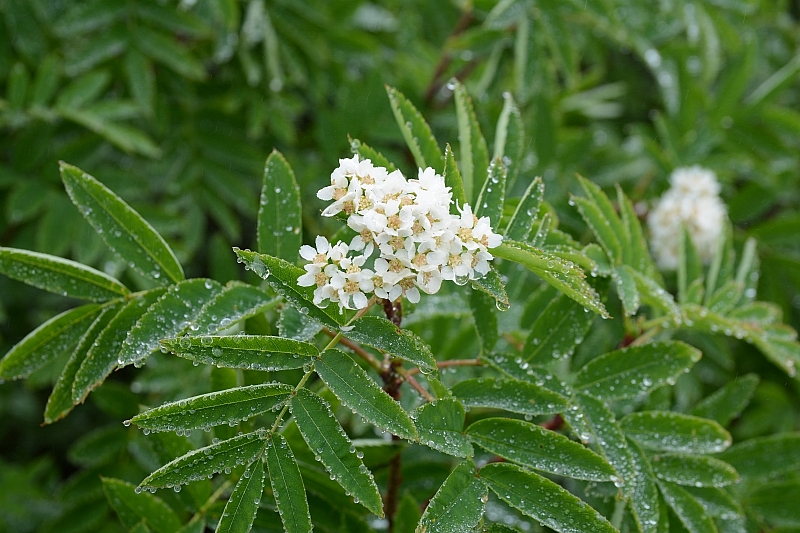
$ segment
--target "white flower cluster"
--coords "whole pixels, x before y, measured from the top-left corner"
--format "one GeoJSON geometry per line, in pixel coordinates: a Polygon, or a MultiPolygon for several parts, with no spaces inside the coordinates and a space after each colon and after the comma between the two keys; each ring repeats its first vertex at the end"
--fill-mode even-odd
{"type": "Polygon", "coordinates": [[[361,309],[367,306],[369,293],[385,299],[394,300],[403,295],[415,304],[420,299],[420,290],[431,295],[440,289],[442,280],[451,280],[460,285],[481,277],[489,271],[488,261],[494,259],[487,249],[498,246],[503,238],[492,231],[488,217],[477,218],[467,204],[458,207],[459,215],[451,215],[452,194],[444,179],[431,168],[419,169],[418,178],[408,180],[397,170],[390,172],[384,167],[375,167],[370,160],[360,160],[357,155],[350,159],[343,159],[331,175],[331,185],[321,189],[317,195],[320,199],[333,202],[322,212],[323,216],[333,216],[341,212],[346,213],[348,226],[359,234],[348,244],[340,241],[332,246],[325,237],[316,237],[316,248],[306,245],[300,248],[300,255],[311,263],[304,266],[306,273],[298,278],[300,286],[315,286],[314,303],[318,305],[328,300],[339,304],[340,308],[361,309]],[[377,253],[369,269],[366,264],[377,253]]]}
{"type": "Polygon", "coordinates": [[[673,270],[678,267],[679,249],[681,226],[686,227],[701,259],[705,262],[709,262],[714,254],[725,224],[726,208],[719,195],[720,186],[713,171],[697,166],[674,169],[670,178],[671,186],[660,199],[648,216],[648,223],[651,234],[651,244],[659,266],[664,269],[673,270]]]}

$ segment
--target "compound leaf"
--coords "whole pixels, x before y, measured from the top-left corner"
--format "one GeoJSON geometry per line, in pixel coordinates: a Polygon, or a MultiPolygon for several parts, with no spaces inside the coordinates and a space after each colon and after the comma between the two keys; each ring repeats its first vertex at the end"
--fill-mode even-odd
{"type": "Polygon", "coordinates": [[[268,442],[266,453],[266,461],[273,493],[285,530],[289,533],[303,533],[312,531],[311,519],[305,489],[298,465],[286,439],[281,435],[275,434],[268,442]]]}

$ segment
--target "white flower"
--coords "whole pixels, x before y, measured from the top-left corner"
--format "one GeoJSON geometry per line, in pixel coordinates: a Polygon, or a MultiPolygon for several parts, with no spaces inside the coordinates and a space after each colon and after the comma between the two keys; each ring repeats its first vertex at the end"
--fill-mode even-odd
{"type": "Polygon", "coordinates": [[[656,205],[650,212],[647,220],[651,235],[651,245],[659,266],[666,270],[675,270],[678,266],[680,236],[682,226],[686,228],[702,261],[709,263],[716,250],[717,243],[723,232],[726,216],[726,207],[718,195],[720,187],[712,171],[696,166],[695,167],[675,169],[671,177],[672,187],[661,197],[656,205]]]}

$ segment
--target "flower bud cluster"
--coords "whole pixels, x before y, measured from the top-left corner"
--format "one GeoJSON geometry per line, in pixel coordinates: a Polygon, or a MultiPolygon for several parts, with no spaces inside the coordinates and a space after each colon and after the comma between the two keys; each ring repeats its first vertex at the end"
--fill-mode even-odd
{"type": "Polygon", "coordinates": [[[678,267],[681,226],[686,227],[701,260],[706,263],[710,261],[716,250],[717,243],[723,231],[726,217],[726,207],[719,196],[720,186],[713,171],[697,166],[674,169],[670,178],[671,186],[660,199],[648,216],[648,224],[651,234],[651,243],[657,262],[662,269],[673,270],[678,267]]]}
{"type": "Polygon", "coordinates": [[[400,171],[374,166],[369,159],[361,160],[357,155],[350,159],[343,159],[331,175],[331,184],[321,189],[317,195],[320,199],[332,202],[321,214],[330,217],[344,212],[349,227],[357,233],[349,244],[340,241],[333,245],[324,237],[316,237],[316,247],[305,245],[300,248],[300,255],[309,262],[305,267],[306,273],[297,279],[300,286],[315,286],[314,303],[318,305],[326,301],[338,303],[340,308],[361,309],[367,306],[371,293],[380,298],[394,300],[402,295],[415,304],[420,300],[420,291],[430,294],[438,292],[443,280],[451,280],[460,285],[481,277],[489,271],[488,261],[494,258],[487,250],[502,243],[502,237],[492,231],[488,217],[477,218],[468,204],[457,206],[458,215],[451,214],[452,194],[444,179],[431,168],[419,169],[417,179],[407,180],[400,171]]]}

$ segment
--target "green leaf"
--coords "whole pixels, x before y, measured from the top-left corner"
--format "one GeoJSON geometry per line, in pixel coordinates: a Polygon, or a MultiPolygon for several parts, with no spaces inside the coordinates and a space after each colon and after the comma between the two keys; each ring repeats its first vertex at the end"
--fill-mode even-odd
{"type": "Polygon", "coordinates": [[[731,445],[731,436],[724,428],[715,422],[697,417],[669,411],[644,411],[630,414],[621,419],[620,424],[624,432],[648,449],[686,453],[695,453],[702,454],[719,452],[731,445]]]}
{"type": "Polygon", "coordinates": [[[353,359],[339,350],[332,349],[324,352],[321,358],[315,361],[315,370],[329,388],[344,404],[381,430],[411,440],[416,440],[417,436],[413,422],[401,406],[377,385],[353,359]]]}
{"type": "Polygon", "coordinates": [[[111,249],[140,274],[162,285],[183,280],[184,276],[182,268],[174,254],[161,236],[135,211],[119,197],[94,178],[77,168],[62,162],[60,166],[62,180],[72,201],[111,249]]]}
{"type": "Polygon", "coordinates": [[[165,294],[165,287],[139,293],[136,297],[130,299],[127,303],[103,330],[89,349],[76,374],[72,388],[72,400],[75,404],[83,401],[93,389],[103,382],[108,375],[118,366],[118,355],[130,330],[138,320],[158,298],[165,294]]]}
{"type": "Polygon", "coordinates": [[[467,198],[465,192],[461,174],[458,167],[450,144],[447,144],[445,150],[444,175],[445,185],[451,188],[452,196],[455,205],[450,208],[453,213],[457,212],[456,206],[464,206],[467,202],[467,198]]]}
{"type": "Polygon", "coordinates": [[[300,193],[294,174],[289,164],[280,152],[274,150],[266,160],[258,214],[257,235],[259,252],[293,262],[297,260],[299,249],[302,243],[302,219],[300,193]]]}
{"type": "Polygon", "coordinates": [[[301,313],[291,305],[285,305],[280,312],[280,317],[278,323],[278,330],[281,337],[302,341],[307,341],[312,339],[321,331],[322,327],[318,322],[311,320],[308,316],[301,313]]]}
{"type": "Polygon", "coordinates": [[[544,185],[541,177],[536,177],[531,183],[523,195],[505,230],[505,237],[509,239],[524,242],[528,241],[529,235],[537,219],[544,193],[544,185]]]}
{"type": "MultiPolygon", "coordinates": [[[[508,168],[508,178],[509,190],[515,182],[518,175],[525,146],[525,137],[523,121],[519,110],[510,93],[504,93],[504,105],[498,120],[495,137],[493,159],[501,158],[508,168]]],[[[514,237],[509,237],[518,240],[525,240],[514,237]]]]}
{"type": "Polygon", "coordinates": [[[508,377],[522,381],[533,383],[564,397],[569,396],[570,392],[566,384],[554,375],[551,371],[544,367],[531,365],[516,354],[508,354],[497,353],[486,356],[480,356],[479,360],[485,364],[489,365],[508,377]]]}
{"type": "Polygon", "coordinates": [[[460,164],[467,203],[477,200],[478,192],[482,190],[487,179],[490,160],[486,143],[481,131],[473,106],[472,101],[464,86],[455,80],[454,97],[456,108],[456,114],[458,126],[458,134],[461,157],[460,164]]]}
{"type": "Polygon", "coordinates": [[[617,195],[617,200],[621,214],[621,220],[625,230],[625,234],[630,238],[629,248],[630,250],[629,265],[642,274],[653,277],[658,272],[652,262],[643,230],[633,205],[629,198],[625,195],[619,184],[615,184],[617,195]]]}
{"type": "Polygon", "coordinates": [[[665,501],[673,510],[685,528],[691,533],[717,533],[717,529],[711,517],[706,514],[702,505],[684,489],[674,484],[664,481],[659,481],[658,484],[665,501]]]}
{"type": "Polygon", "coordinates": [[[682,225],[679,243],[678,276],[678,294],[680,303],[700,303],[700,300],[690,299],[689,288],[692,284],[703,278],[703,270],[700,258],[689,233],[686,227],[682,225]]]}
{"type": "Polygon", "coordinates": [[[207,429],[211,427],[226,424],[232,425],[255,416],[278,409],[287,402],[293,390],[291,386],[276,382],[240,387],[214,392],[164,404],[133,417],[128,423],[132,422],[139,427],[152,431],[174,431],[181,432],[201,428],[207,429]]]}
{"type": "Polygon", "coordinates": [[[470,459],[459,464],[450,474],[430,501],[423,514],[416,529],[417,533],[454,533],[458,532],[471,533],[483,516],[486,502],[488,498],[488,489],[483,481],[476,476],[476,467],[470,459]]]}
{"type": "Polygon", "coordinates": [[[386,86],[387,92],[394,115],[405,140],[419,168],[432,167],[440,175],[444,169],[444,158],[437,142],[433,135],[430,127],[419,112],[407,98],[395,88],[386,86]]]}
{"type": "Polygon", "coordinates": [[[657,477],[681,485],[700,487],[722,487],[738,481],[739,477],[735,469],[723,461],[710,457],[681,454],[659,454],[652,457],[652,467],[657,477]]]}
{"type": "Polygon", "coordinates": [[[547,365],[558,359],[571,356],[578,345],[582,342],[594,319],[595,315],[587,312],[582,305],[562,294],[557,294],[539,314],[532,326],[523,349],[523,356],[530,364],[547,365]]]}
{"type": "Polygon", "coordinates": [[[134,363],[140,364],[154,351],[158,349],[160,340],[175,337],[188,329],[190,323],[200,312],[203,306],[217,296],[223,288],[219,283],[210,279],[197,278],[184,281],[170,287],[142,316],[131,330],[124,342],[118,357],[118,364],[125,365],[134,363]]]}
{"type": "Polygon", "coordinates": [[[23,250],[0,247],[0,273],[33,286],[64,296],[97,302],[101,302],[126,295],[130,292],[123,284],[111,276],[79,263],[54,256],[23,250]]]}
{"type": "Polygon", "coordinates": [[[705,295],[704,304],[708,307],[711,299],[718,289],[733,279],[735,254],[733,247],[732,228],[728,223],[719,238],[716,252],[709,267],[706,279],[705,295]]]}
{"type": "Polygon", "coordinates": [[[319,350],[312,344],[279,337],[251,335],[235,335],[237,336],[187,337],[163,340],[161,345],[171,352],[183,358],[200,363],[231,368],[239,368],[264,371],[274,371],[301,368],[319,354],[319,350]]]}
{"type": "Polygon", "coordinates": [[[101,477],[104,492],[111,506],[117,513],[121,521],[126,528],[132,528],[142,520],[157,533],[175,533],[181,527],[181,522],[173,510],[161,499],[147,492],[140,492],[136,490],[134,485],[118,479],[101,477]]]}
{"type": "Polygon", "coordinates": [[[628,497],[636,493],[637,489],[641,489],[636,478],[636,471],[631,452],[628,448],[625,438],[613,414],[603,402],[586,394],[579,393],[575,395],[573,399],[579,410],[575,411],[570,410],[564,413],[564,417],[576,430],[581,440],[586,442],[593,436],[600,452],[615,469],[619,478],[617,482],[622,484],[624,494],[628,497]]]}
{"type": "Polygon", "coordinates": [[[419,337],[408,331],[400,329],[387,319],[381,317],[367,316],[355,320],[352,324],[352,329],[345,332],[346,336],[354,341],[374,347],[406,360],[416,365],[424,372],[430,372],[436,370],[436,361],[430,349],[419,337]]]}
{"type": "Polygon", "coordinates": [[[630,268],[626,265],[618,265],[613,270],[613,277],[618,296],[622,304],[626,316],[631,316],[635,315],[640,305],[640,296],[636,286],[636,281],[630,268]]]}
{"type": "Polygon", "coordinates": [[[305,489],[298,465],[286,439],[282,435],[276,434],[267,442],[266,459],[272,489],[284,528],[289,533],[302,533],[311,531],[312,527],[305,489]]]}
{"type": "Polygon", "coordinates": [[[551,228],[552,218],[553,218],[550,212],[546,212],[542,217],[534,234],[529,236],[528,240],[533,247],[540,248],[544,247],[551,228]]]}
{"type": "Polygon", "coordinates": [[[66,56],[64,64],[64,71],[67,76],[72,77],[92,69],[107,60],[120,55],[124,52],[128,44],[127,39],[118,32],[111,30],[104,33],[90,40],[85,42],[85,45],[78,47],[70,47],[66,56]]]}
{"type": "Polygon", "coordinates": [[[376,515],[383,516],[382,502],[380,494],[371,473],[357,456],[355,448],[334,416],[327,402],[307,389],[303,388],[298,390],[291,402],[291,409],[298,428],[306,442],[336,481],[360,503],[376,515]]]}
{"type": "Polygon", "coordinates": [[[505,311],[510,308],[510,302],[501,277],[496,268],[490,264],[490,268],[486,275],[478,279],[471,281],[470,285],[472,289],[479,290],[495,299],[495,305],[498,310],[505,311]]]}
{"type": "Polygon", "coordinates": [[[191,323],[190,330],[209,334],[213,334],[234,324],[263,312],[273,306],[277,305],[277,301],[269,297],[262,289],[237,281],[231,281],[225,285],[221,292],[203,306],[199,314],[191,323]]]}
{"type": "Polygon", "coordinates": [[[649,460],[636,442],[628,439],[627,446],[632,460],[633,476],[624,484],[624,492],[629,499],[635,521],[643,533],[656,533],[659,519],[659,499],[655,476],[649,460]]]}
{"type": "Polygon", "coordinates": [[[267,433],[263,428],[259,430],[215,443],[199,449],[194,450],[166,464],[148,476],[138,486],[143,489],[166,488],[178,487],[193,481],[205,479],[214,474],[241,464],[247,464],[261,456],[266,446],[267,433]]]}
{"type": "Polygon", "coordinates": [[[507,172],[505,166],[500,158],[491,161],[480,193],[476,201],[475,214],[479,218],[485,216],[489,217],[490,223],[492,228],[498,229],[502,218],[505,193],[507,172]]]}
{"type": "Polygon", "coordinates": [[[585,273],[577,266],[545,251],[531,247],[523,243],[507,240],[490,252],[495,256],[522,264],[545,281],[585,307],[607,318],[609,316],[596,291],[585,280],[585,273]]]}
{"type": "Polygon", "coordinates": [[[458,457],[471,457],[475,454],[472,446],[464,435],[463,430],[466,414],[463,405],[453,398],[444,398],[432,403],[425,404],[416,409],[415,422],[419,436],[419,442],[444,453],[458,457]]]}
{"type": "Polygon", "coordinates": [[[248,466],[234,488],[223,511],[215,533],[249,533],[252,527],[264,489],[265,477],[263,461],[259,457],[248,466]]]}
{"type": "Polygon", "coordinates": [[[123,65],[129,89],[132,96],[145,113],[152,115],[156,90],[156,81],[152,64],[142,53],[135,49],[130,49],[126,54],[123,61],[123,65]]]}
{"type": "Polygon", "coordinates": [[[42,60],[37,69],[31,93],[30,101],[33,106],[39,105],[44,106],[49,103],[58,89],[62,61],[55,52],[49,54],[42,60]]]}
{"type": "Polygon", "coordinates": [[[773,525],[791,527],[800,527],[800,508],[797,504],[800,499],[800,482],[795,480],[777,483],[760,487],[748,495],[745,499],[745,505],[764,521],[773,525]]]}
{"type": "Polygon", "coordinates": [[[748,480],[768,479],[783,473],[795,470],[800,467],[800,433],[794,432],[754,438],[735,444],[717,457],[732,465],[743,479],[748,480]]]}
{"type": "Polygon", "coordinates": [[[744,284],[735,280],[730,280],[718,288],[711,296],[707,305],[708,309],[713,312],[725,315],[738,303],[744,290],[744,284]]]}
{"type": "Polygon", "coordinates": [[[751,373],[741,377],[737,376],[734,380],[728,383],[701,401],[689,413],[693,415],[717,421],[721,426],[727,426],[729,422],[740,415],[751,399],[759,382],[759,375],[751,373]]]}
{"type": "Polygon", "coordinates": [[[589,180],[579,176],[578,179],[583,190],[594,206],[598,208],[605,222],[604,226],[612,231],[617,237],[620,249],[618,254],[613,254],[609,252],[609,256],[625,264],[631,264],[631,236],[627,228],[622,222],[616,212],[608,196],[603,192],[599,186],[589,180]]]}
{"type": "Polygon", "coordinates": [[[480,476],[499,497],[513,507],[536,520],[543,525],[555,531],[564,533],[580,531],[599,533],[612,533],[616,531],[602,515],[566,490],[550,480],[531,472],[525,471],[516,466],[506,463],[491,463],[480,469],[480,476]]]}
{"type": "Polygon", "coordinates": [[[599,243],[607,253],[612,264],[620,264],[622,260],[622,244],[619,239],[620,235],[615,232],[611,224],[604,214],[600,207],[587,198],[579,197],[572,197],[571,200],[577,207],[579,212],[587,225],[591,229],[599,243]]]}
{"type": "Polygon", "coordinates": [[[102,307],[97,304],[87,304],[64,312],[50,319],[38,327],[10,349],[0,362],[0,379],[8,380],[27,377],[33,372],[74,347],[101,312],[102,307]]]}
{"type": "Polygon", "coordinates": [[[730,531],[745,531],[744,524],[744,514],[740,506],[725,490],[712,487],[693,487],[687,486],[682,488],[693,496],[704,508],[708,514],[718,518],[723,518],[740,522],[738,529],[733,530],[720,528],[723,532],[730,531]]]}
{"type": "Polygon", "coordinates": [[[590,361],[575,374],[573,386],[601,399],[617,399],[634,397],[645,393],[660,385],[673,382],[701,358],[701,351],[679,341],[656,341],[645,345],[633,346],[607,353],[590,361]]]}
{"type": "Polygon", "coordinates": [[[353,154],[358,154],[362,160],[368,159],[374,164],[372,165],[386,168],[388,172],[392,172],[396,169],[395,165],[388,160],[385,156],[375,149],[362,142],[358,139],[353,139],[348,136],[351,150],[353,154]]]}
{"type": "Polygon", "coordinates": [[[282,259],[234,247],[233,251],[237,254],[239,262],[243,262],[246,268],[265,280],[285,299],[302,313],[329,327],[336,328],[346,323],[346,316],[335,306],[320,308],[313,304],[313,296],[314,288],[297,286],[297,279],[306,271],[282,259]]]}
{"type": "Polygon", "coordinates": [[[679,307],[676,304],[671,294],[665,290],[655,281],[650,277],[634,270],[627,265],[623,265],[621,268],[627,271],[633,279],[642,303],[651,307],[652,309],[660,311],[665,315],[665,322],[661,324],[665,327],[670,325],[666,320],[670,320],[675,327],[681,325],[681,316],[679,307]]]}
{"type": "Polygon", "coordinates": [[[605,481],[616,479],[617,472],[600,456],[588,449],[564,436],[527,421],[500,418],[486,418],[478,421],[468,427],[466,433],[470,441],[490,452],[527,467],[561,476],[584,480],[605,481]]]}
{"type": "Polygon", "coordinates": [[[135,32],[136,44],[141,52],[172,70],[177,74],[192,81],[202,81],[206,79],[207,75],[203,64],[174,40],[166,35],[149,29],[145,26],[139,26],[135,32]]]}
{"type": "MultiPolygon", "coordinates": [[[[194,447],[187,437],[178,435],[174,433],[154,433],[147,437],[147,443],[154,453],[155,465],[163,465],[177,458],[193,451],[194,447]]],[[[207,502],[212,492],[212,484],[209,478],[192,482],[177,494],[177,498],[190,510],[197,511],[207,502]]]]}
{"type": "Polygon", "coordinates": [[[393,533],[415,533],[417,525],[421,518],[421,513],[419,505],[415,498],[410,493],[405,492],[400,499],[395,516],[394,527],[393,533]]]}
{"type": "Polygon", "coordinates": [[[122,301],[116,301],[105,307],[86,331],[81,338],[58,378],[45,408],[44,417],[45,424],[49,424],[66,416],[72,409],[74,404],[72,392],[76,374],[86,357],[88,351],[102,331],[117,314],[123,306],[122,301]]]}
{"type": "Polygon", "coordinates": [[[473,318],[474,326],[480,342],[481,348],[481,353],[487,353],[491,351],[499,339],[498,324],[497,314],[494,310],[494,299],[480,290],[472,289],[469,292],[469,303],[473,318]]]}
{"type": "Polygon", "coordinates": [[[466,407],[486,407],[505,410],[528,415],[550,414],[560,412],[566,409],[568,405],[566,398],[545,388],[530,382],[513,379],[491,378],[477,378],[473,379],[462,380],[451,387],[452,394],[466,407]]]}
{"type": "MultiPolygon", "coordinates": [[[[162,155],[160,148],[142,131],[127,125],[113,122],[98,110],[95,105],[92,109],[80,110],[69,108],[59,108],[58,112],[64,118],[74,122],[97,134],[127,153],[138,153],[155,159],[162,155]]],[[[127,238],[121,240],[122,233],[115,233],[113,240],[122,247],[133,245],[127,238]]],[[[120,254],[131,251],[127,249],[123,251],[115,249],[107,239],[107,244],[120,254]]],[[[98,218],[106,219],[105,214],[98,218]]],[[[119,221],[112,221],[112,223],[119,223],[119,221]]]]}

